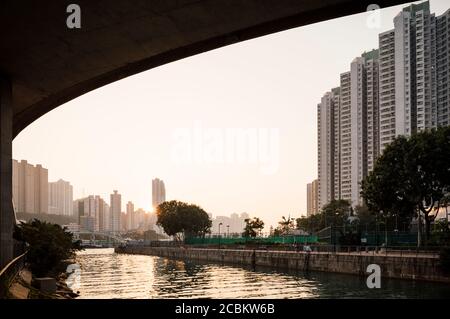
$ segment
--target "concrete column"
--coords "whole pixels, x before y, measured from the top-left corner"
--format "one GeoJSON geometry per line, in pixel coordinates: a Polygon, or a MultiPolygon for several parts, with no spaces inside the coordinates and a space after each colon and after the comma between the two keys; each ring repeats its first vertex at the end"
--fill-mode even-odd
{"type": "Polygon", "coordinates": [[[13,229],[15,221],[12,205],[12,126],[13,114],[11,96],[12,89],[10,80],[0,74],[0,267],[5,266],[13,257],[13,229]]]}

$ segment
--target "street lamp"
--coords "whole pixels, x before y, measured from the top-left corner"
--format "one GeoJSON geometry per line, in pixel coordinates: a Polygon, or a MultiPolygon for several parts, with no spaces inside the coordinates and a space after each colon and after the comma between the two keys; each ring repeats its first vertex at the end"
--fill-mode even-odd
{"type": "Polygon", "coordinates": [[[385,216],[385,248],[387,248],[388,242],[387,227],[387,216],[385,216]]]}
{"type": "Polygon", "coordinates": [[[229,236],[229,229],[230,225],[227,225],[227,239],[229,236]]]}
{"type": "Polygon", "coordinates": [[[219,234],[218,233],[219,239],[219,250],[221,246],[221,236],[220,229],[222,224],[223,226],[223,224],[221,221],[218,226],[218,230],[219,234]]]}
{"type": "Polygon", "coordinates": [[[336,229],[337,225],[336,221],[337,217],[339,214],[340,213],[336,212],[333,220],[332,227],[332,239],[334,246],[334,252],[336,252],[336,229]]]}

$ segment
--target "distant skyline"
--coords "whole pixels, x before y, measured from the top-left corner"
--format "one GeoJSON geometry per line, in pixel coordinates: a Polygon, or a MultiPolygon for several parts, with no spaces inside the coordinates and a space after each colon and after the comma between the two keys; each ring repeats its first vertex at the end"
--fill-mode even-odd
{"type": "MultiPolygon", "coordinates": [[[[115,188],[122,194],[122,205],[131,200],[136,206],[150,211],[152,200],[152,179],[159,176],[168,186],[166,200],[174,199],[198,204],[214,216],[245,212],[263,219],[267,226],[275,225],[282,216],[298,217],[306,214],[306,184],[317,178],[317,127],[316,108],[324,92],[339,85],[339,74],[349,71],[351,60],[365,52],[378,47],[378,34],[393,28],[393,19],[407,4],[381,10],[380,24],[367,22],[372,13],[363,13],[294,29],[243,42],[184,59],[141,73],[90,92],[59,107],[40,118],[20,133],[13,143],[13,157],[18,160],[25,159],[32,164],[41,164],[49,170],[49,181],[63,180],[70,181],[74,188],[74,199],[90,194],[97,194],[107,199],[115,188]],[[267,153],[277,168],[265,173],[258,161],[244,160],[222,161],[176,161],[172,156],[179,132],[195,133],[198,123],[208,131],[205,144],[229,129],[256,129],[274,133],[272,141],[265,146],[260,144],[257,160],[261,160],[261,147],[271,147],[267,153]]],[[[448,0],[430,0],[431,11],[439,15],[450,7],[448,0]]]]}

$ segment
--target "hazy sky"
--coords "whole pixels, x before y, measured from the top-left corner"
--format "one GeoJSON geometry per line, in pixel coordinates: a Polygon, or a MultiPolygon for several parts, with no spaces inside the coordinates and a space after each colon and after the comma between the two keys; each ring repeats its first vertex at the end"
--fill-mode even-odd
{"type": "MultiPolygon", "coordinates": [[[[392,19],[404,6],[382,9],[379,25],[365,13],[298,28],[229,46],[175,62],[144,72],[93,91],[63,105],[40,118],[23,131],[13,142],[14,159],[26,159],[33,164],[40,164],[49,169],[49,182],[60,178],[70,181],[74,187],[74,199],[91,194],[99,194],[109,201],[109,194],[116,188],[122,195],[122,206],[130,199],[138,207],[151,208],[151,181],[155,176],[163,179],[166,185],[167,198],[196,203],[215,216],[245,212],[263,218],[267,224],[276,224],[282,215],[296,217],[306,213],[306,184],[317,177],[317,131],[316,106],[324,92],[339,85],[339,74],[348,71],[351,60],[363,52],[378,47],[378,34],[394,27],[392,19]],[[232,129],[245,129],[258,134],[258,142],[243,149],[256,151],[256,158],[245,157],[240,160],[228,160],[234,149],[233,144],[221,143],[232,129]],[[216,152],[208,155],[198,150],[216,152]],[[223,163],[216,160],[224,157],[223,163]]],[[[431,0],[431,11],[440,14],[450,7],[448,0],[431,0]]]]}

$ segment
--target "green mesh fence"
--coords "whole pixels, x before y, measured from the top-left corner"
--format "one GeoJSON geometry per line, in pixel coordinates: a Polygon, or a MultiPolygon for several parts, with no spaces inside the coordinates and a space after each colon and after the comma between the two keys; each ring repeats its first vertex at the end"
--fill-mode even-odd
{"type": "Polygon", "coordinates": [[[393,232],[389,231],[386,233],[382,231],[377,233],[373,232],[361,234],[361,240],[362,244],[371,245],[379,245],[385,243],[387,237],[387,242],[388,246],[405,245],[413,245],[417,243],[417,233],[401,232],[393,232]]]}
{"type": "Polygon", "coordinates": [[[288,236],[284,237],[269,237],[261,238],[239,237],[230,238],[225,237],[219,238],[220,237],[206,238],[186,238],[185,241],[186,244],[197,245],[217,245],[219,244],[224,245],[245,244],[249,244],[253,243],[258,244],[277,244],[314,243],[318,242],[317,236],[288,236]]]}

